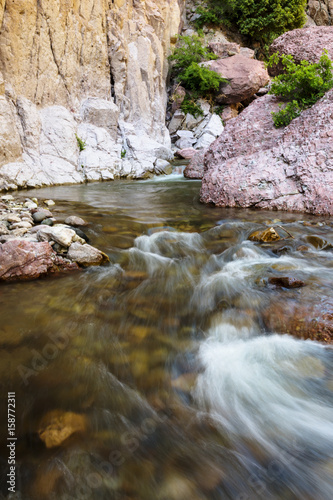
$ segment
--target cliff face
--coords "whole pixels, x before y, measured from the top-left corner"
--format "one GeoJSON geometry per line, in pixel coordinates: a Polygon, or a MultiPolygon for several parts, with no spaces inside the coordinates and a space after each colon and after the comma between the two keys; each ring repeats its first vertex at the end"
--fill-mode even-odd
{"type": "Polygon", "coordinates": [[[320,26],[331,25],[333,24],[333,0],[308,0],[308,14],[313,20],[315,24],[320,26]]]}
{"type": "Polygon", "coordinates": [[[154,170],[157,161],[171,157],[169,135],[165,127],[167,57],[180,27],[182,2],[177,0],[4,0],[0,1],[0,187],[28,186],[109,178],[122,175],[141,176],[154,170]],[[80,153],[75,133],[86,143],[86,148],[80,153]]]}

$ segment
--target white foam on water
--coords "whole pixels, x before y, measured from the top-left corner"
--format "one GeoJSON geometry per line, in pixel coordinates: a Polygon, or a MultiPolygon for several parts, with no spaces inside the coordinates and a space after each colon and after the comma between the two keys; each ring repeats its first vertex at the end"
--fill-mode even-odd
{"type": "Polygon", "coordinates": [[[197,233],[174,232],[166,231],[160,231],[162,232],[157,232],[149,236],[145,235],[136,238],[134,243],[137,248],[144,252],[148,252],[160,255],[166,255],[169,257],[177,257],[186,256],[194,252],[199,252],[203,247],[201,236],[197,233]]]}
{"type": "Polygon", "coordinates": [[[173,265],[173,259],[166,257],[147,251],[143,251],[137,248],[131,248],[128,250],[130,265],[136,269],[139,269],[144,271],[153,276],[156,272],[164,271],[168,268],[173,265]]]}
{"type": "Polygon", "coordinates": [[[204,371],[198,376],[194,396],[200,406],[208,411],[223,431],[227,433],[236,446],[249,440],[256,443],[271,456],[279,459],[296,478],[301,477],[316,489],[317,494],[316,499],[322,498],[326,500],[333,498],[333,484],[325,468],[312,471],[312,466],[306,464],[306,454],[309,450],[326,464],[332,454],[333,446],[333,398],[327,401],[328,388],[320,392],[320,383],[323,373],[317,369],[327,354],[323,345],[314,342],[297,340],[287,335],[258,336],[254,328],[236,327],[237,318],[233,323],[226,314],[227,321],[223,321],[223,314],[220,323],[214,325],[207,333],[207,340],[201,345],[198,356],[204,371]],[[287,456],[284,450],[289,450],[287,456]]]}

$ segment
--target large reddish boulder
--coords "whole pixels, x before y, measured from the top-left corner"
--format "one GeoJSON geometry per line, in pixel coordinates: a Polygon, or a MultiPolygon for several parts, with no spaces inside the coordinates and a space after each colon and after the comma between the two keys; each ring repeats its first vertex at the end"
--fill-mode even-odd
{"type": "MultiPolygon", "coordinates": [[[[333,27],[329,26],[312,26],[312,27],[297,29],[285,33],[276,39],[273,42],[269,49],[270,54],[277,52],[281,54],[289,54],[293,56],[295,62],[299,63],[303,60],[306,60],[312,63],[318,62],[324,49],[327,49],[329,57],[333,60],[333,27]]],[[[283,68],[279,65],[269,68],[269,72],[272,77],[282,72],[283,68]]]]}
{"type": "Polygon", "coordinates": [[[219,90],[216,101],[221,104],[229,104],[241,102],[253,96],[260,88],[265,86],[269,81],[269,76],[267,71],[263,62],[239,55],[235,55],[227,58],[214,60],[203,63],[204,66],[209,68],[228,80],[228,83],[221,84],[219,90]]]}
{"type": "Polygon", "coordinates": [[[256,100],[237,117],[227,122],[224,132],[210,147],[205,156],[205,171],[202,184],[201,201],[225,207],[252,207],[304,212],[327,215],[333,215],[333,90],[331,90],[311,108],[307,109],[287,127],[278,129],[274,127],[271,112],[277,109],[277,98],[268,95],[256,100]]]}
{"type": "Polygon", "coordinates": [[[0,245],[0,281],[28,280],[32,280],[50,273],[62,271],[75,270],[79,269],[77,264],[61,257],[56,254],[48,242],[33,242],[25,240],[10,240],[0,245]]]}

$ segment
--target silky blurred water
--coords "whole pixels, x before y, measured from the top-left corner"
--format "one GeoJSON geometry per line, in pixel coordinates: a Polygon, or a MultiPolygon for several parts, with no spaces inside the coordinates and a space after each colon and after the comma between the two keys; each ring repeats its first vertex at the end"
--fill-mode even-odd
{"type": "Polygon", "coordinates": [[[16,391],[17,495],[7,495],[7,414],[1,412],[1,492],[3,497],[29,500],[64,499],[185,500],[209,499],[256,500],[331,500],[333,496],[333,379],[331,346],[273,331],[266,322],[276,304],[310,307],[317,303],[330,304],[333,299],[333,220],[299,214],[214,208],[199,203],[199,183],[176,176],[147,181],[108,183],[48,188],[21,193],[22,197],[52,198],[56,203],[53,212],[60,222],[68,215],[79,215],[90,223],[85,230],[92,243],[110,256],[110,265],[33,282],[5,285],[0,287],[0,381],[5,409],[8,391],[16,391]],[[271,244],[253,243],[247,239],[253,231],[273,226],[284,227],[293,237],[271,244]],[[59,435],[62,416],[71,413],[74,431],[58,445],[46,446],[45,435],[59,435]],[[303,280],[307,286],[290,290],[268,286],[268,278],[288,275],[303,280]]]}

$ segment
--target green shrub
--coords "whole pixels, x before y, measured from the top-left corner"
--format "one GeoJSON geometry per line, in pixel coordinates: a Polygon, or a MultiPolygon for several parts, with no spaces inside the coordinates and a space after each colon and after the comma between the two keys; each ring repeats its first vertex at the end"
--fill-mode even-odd
{"type": "Polygon", "coordinates": [[[196,35],[191,36],[179,36],[178,39],[180,42],[180,46],[174,49],[173,53],[169,56],[169,60],[173,62],[172,72],[176,74],[183,71],[187,68],[193,63],[198,63],[202,61],[207,60],[217,59],[217,56],[215,55],[202,45],[202,39],[196,35]]]}
{"type": "Polygon", "coordinates": [[[274,124],[277,128],[280,127],[288,125],[293,119],[300,115],[301,111],[302,111],[299,106],[297,101],[294,100],[289,103],[282,109],[281,109],[277,112],[272,112],[272,116],[273,118],[274,124]]]}
{"type": "MultiPolygon", "coordinates": [[[[217,59],[217,56],[210,52],[207,48],[202,45],[201,37],[195,36],[179,36],[180,44],[169,57],[169,60],[173,62],[172,72],[178,82],[185,86],[187,91],[191,91],[191,97],[195,99],[201,97],[210,97],[212,93],[218,89],[221,82],[228,82],[215,72],[207,68],[199,66],[199,63],[205,60],[210,60],[217,59]]],[[[186,103],[182,105],[186,108],[186,103]]],[[[187,102],[189,104],[190,98],[187,102]]]]}
{"type": "Polygon", "coordinates": [[[213,7],[207,8],[201,6],[196,9],[196,12],[200,17],[196,19],[194,23],[196,28],[199,29],[203,27],[205,25],[211,25],[209,24],[217,25],[221,24],[221,16],[213,7]]]}
{"type": "Polygon", "coordinates": [[[222,24],[231,23],[237,27],[242,34],[250,36],[252,39],[260,41],[263,45],[271,43],[276,37],[282,34],[286,31],[301,27],[305,22],[305,9],[307,0],[207,0],[207,9],[196,10],[203,18],[201,23],[200,18],[195,22],[197,26],[201,26],[206,23],[222,24]]]}
{"type": "Polygon", "coordinates": [[[211,94],[219,89],[220,83],[225,83],[228,81],[223,78],[215,72],[207,68],[201,66],[197,63],[193,62],[191,65],[179,74],[179,78],[186,88],[192,91],[195,97],[203,96],[211,94]]]}
{"type": "Polygon", "coordinates": [[[189,113],[195,117],[196,118],[199,116],[203,116],[203,111],[201,107],[196,104],[194,100],[186,96],[182,104],[181,105],[181,109],[185,114],[189,113]]]}
{"type": "Polygon", "coordinates": [[[305,109],[311,106],[321,98],[327,91],[333,87],[333,81],[332,62],[329,58],[325,49],[318,63],[312,64],[304,60],[299,64],[295,63],[293,57],[289,55],[285,55],[273,54],[268,61],[268,66],[272,66],[276,64],[283,64],[284,73],[274,78],[271,88],[269,93],[277,96],[289,102],[284,108],[279,111],[272,114],[275,126],[279,127],[287,125],[305,109]]]}
{"type": "Polygon", "coordinates": [[[75,134],[77,141],[77,142],[80,152],[86,149],[86,142],[84,141],[80,138],[79,138],[77,134],[75,134]]]}

